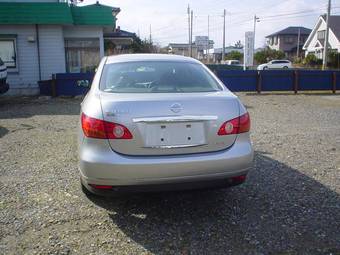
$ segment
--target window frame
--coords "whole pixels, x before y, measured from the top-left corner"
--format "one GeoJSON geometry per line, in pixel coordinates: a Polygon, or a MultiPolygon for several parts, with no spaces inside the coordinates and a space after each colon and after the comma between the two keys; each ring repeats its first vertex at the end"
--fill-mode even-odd
{"type": "MultiPolygon", "coordinates": [[[[67,74],[68,73],[79,73],[79,72],[71,72],[69,67],[68,64],[68,58],[67,53],[68,55],[68,50],[74,49],[75,51],[75,48],[78,53],[82,50],[94,50],[94,49],[98,50],[98,62],[96,66],[98,66],[101,57],[100,52],[101,47],[100,46],[101,40],[100,42],[100,37],[65,37],[64,40],[65,61],[65,66],[67,74]],[[68,47],[66,42],[68,41],[79,41],[77,42],[86,41],[94,41],[98,42],[98,47],[87,47],[89,46],[83,47],[68,47]]],[[[80,67],[80,73],[84,73],[82,70],[81,72],[81,70],[85,68],[86,67],[81,65],[84,64],[80,62],[80,67]]],[[[85,71],[85,73],[88,72],[89,71],[85,71]]]]}
{"type": "Polygon", "coordinates": [[[291,44],[295,41],[294,40],[293,36],[289,35],[284,37],[284,42],[287,44],[291,44]]]}
{"type": "Polygon", "coordinates": [[[107,93],[126,94],[132,94],[139,93],[143,94],[172,93],[203,93],[220,91],[224,91],[224,87],[223,86],[219,81],[211,72],[208,68],[201,64],[197,63],[187,63],[182,61],[170,60],[147,60],[141,61],[137,60],[135,61],[120,62],[114,63],[108,63],[104,64],[103,68],[100,75],[100,80],[98,88],[101,92],[107,93]],[[107,81],[108,72],[111,65],[128,64],[147,64],[145,63],[158,64],[156,63],[187,64],[199,66],[203,69],[201,71],[208,77],[210,78],[212,82],[216,85],[217,90],[207,91],[190,91],[172,92],[167,91],[163,92],[132,92],[120,91],[110,92],[106,91],[107,86],[106,88],[105,84],[107,81]]]}
{"type": "Polygon", "coordinates": [[[326,30],[321,30],[317,31],[317,40],[324,40],[326,35],[324,34],[326,34],[326,30]],[[321,34],[322,36],[323,37],[320,36],[321,34]]]}
{"type": "Polygon", "coordinates": [[[17,36],[15,35],[1,35],[0,33],[0,41],[9,41],[13,42],[14,55],[15,59],[13,62],[14,62],[14,66],[9,66],[7,65],[5,60],[3,58],[2,60],[7,68],[7,72],[18,72],[19,68],[18,59],[17,40],[17,36]]]}

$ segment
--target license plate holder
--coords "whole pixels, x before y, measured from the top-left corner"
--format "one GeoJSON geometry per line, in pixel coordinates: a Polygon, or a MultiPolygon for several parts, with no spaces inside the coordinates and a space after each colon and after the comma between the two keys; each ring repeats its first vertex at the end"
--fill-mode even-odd
{"type": "Polygon", "coordinates": [[[147,124],[146,131],[146,139],[145,143],[146,147],[163,148],[186,147],[190,147],[202,145],[206,144],[206,141],[204,129],[204,123],[200,122],[177,122],[173,123],[157,123],[147,124]]]}

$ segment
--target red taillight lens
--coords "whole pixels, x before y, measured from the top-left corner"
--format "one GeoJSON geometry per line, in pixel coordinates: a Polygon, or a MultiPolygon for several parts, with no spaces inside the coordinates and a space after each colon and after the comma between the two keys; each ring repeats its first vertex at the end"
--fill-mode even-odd
{"type": "Polygon", "coordinates": [[[236,176],[231,178],[233,182],[240,183],[244,182],[246,179],[246,175],[239,175],[241,176],[236,176]]]}
{"type": "Polygon", "coordinates": [[[251,125],[250,121],[250,117],[248,112],[244,114],[239,117],[239,129],[238,133],[242,133],[249,132],[250,130],[250,125],[251,125]]]}
{"type": "Polygon", "coordinates": [[[113,187],[114,186],[105,185],[101,185],[89,184],[90,186],[96,189],[107,189],[105,190],[109,189],[112,189],[113,187]]]}
{"type": "Polygon", "coordinates": [[[82,112],[81,120],[83,132],[84,132],[85,136],[92,138],[103,139],[132,139],[133,137],[130,131],[124,126],[120,124],[105,121],[89,117],[83,113],[82,112]]]}
{"type": "Polygon", "coordinates": [[[221,136],[226,135],[237,134],[247,132],[250,130],[250,117],[248,112],[238,117],[223,123],[218,132],[218,135],[221,136]]]}

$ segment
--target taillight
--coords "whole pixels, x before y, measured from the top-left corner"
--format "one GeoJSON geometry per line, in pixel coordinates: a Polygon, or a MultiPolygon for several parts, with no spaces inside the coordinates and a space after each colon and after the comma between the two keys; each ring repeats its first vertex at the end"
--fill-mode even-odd
{"type": "Polygon", "coordinates": [[[235,134],[244,133],[249,131],[250,129],[250,117],[248,112],[238,117],[223,123],[218,132],[218,134],[219,136],[235,134]]]}
{"type": "Polygon", "coordinates": [[[101,185],[89,184],[90,186],[96,189],[100,189],[105,190],[112,189],[113,187],[114,186],[106,185],[101,185]]]}
{"type": "Polygon", "coordinates": [[[92,138],[103,139],[132,139],[133,137],[130,131],[124,126],[123,125],[98,119],[92,118],[82,113],[81,120],[83,132],[84,132],[85,136],[92,138]]]}
{"type": "Polygon", "coordinates": [[[246,179],[246,175],[239,175],[241,176],[236,176],[231,178],[234,183],[243,183],[246,179]]]}

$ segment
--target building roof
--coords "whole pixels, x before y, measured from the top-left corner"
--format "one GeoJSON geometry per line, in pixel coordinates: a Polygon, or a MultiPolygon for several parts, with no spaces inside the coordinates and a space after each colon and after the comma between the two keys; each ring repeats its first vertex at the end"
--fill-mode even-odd
{"type": "Polygon", "coordinates": [[[112,13],[113,12],[113,8],[108,6],[102,5],[97,3],[97,4],[90,5],[84,6],[71,6],[71,10],[75,25],[107,25],[109,26],[115,23],[115,18],[112,13]]]}
{"type": "Polygon", "coordinates": [[[49,2],[51,3],[43,2],[0,2],[0,24],[48,24],[71,25],[71,24],[78,25],[88,25],[115,26],[116,18],[112,15],[113,7],[97,4],[86,6],[75,6],[65,3],[49,2]]]}
{"type": "MultiPolygon", "coordinates": [[[[175,48],[189,48],[189,44],[187,43],[170,43],[169,42],[168,47],[175,48]]],[[[192,48],[195,48],[196,50],[197,46],[193,41],[192,46],[192,48]]]]}
{"type": "MultiPolygon", "coordinates": [[[[329,22],[330,32],[331,30],[339,42],[340,40],[340,16],[338,15],[331,15],[330,18],[329,22]]],[[[309,46],[311,42],[313,37],[316,36],[316,32],[317,32],[322,22],[326,22],[326,15],[321,15],[320,17],[319,15],[318,21],[313,29],[313,30],[307,39],[303,47],[303,49],[307,49],[309,46]]],[[[324,40],[322,40],[318,39],[318,41],[324,45],[324,40]]]]}
{"type": "MultiPolygon", "coordinates": [[[[337,15],[331,15],[330,18],[329,22],[329,26],[332,31],[335,35],[340,42],[340,17],[339,15],[335,16],[337,15]]],[[[326,17],[324,14],[322,17],[326,23],[326,17]]]]}
{"type": "Polygon", "coordinates": [[[299,26],[291,26],[284,29],[274,33],[267,36],[266,37],[266,38],[278,35],[298,35],[300,29],[300,34],[303,35],[308,35],[310,34],[312,30],[311,29],[299,26]]]}
{"type": "Polygon", "coordinates": [[[136,37],[136,34],[134,33],[119,29],[116,30],[116,31],[108,33],[104,33],[104,37],[117,38],[132,38],[136,37]]]}

